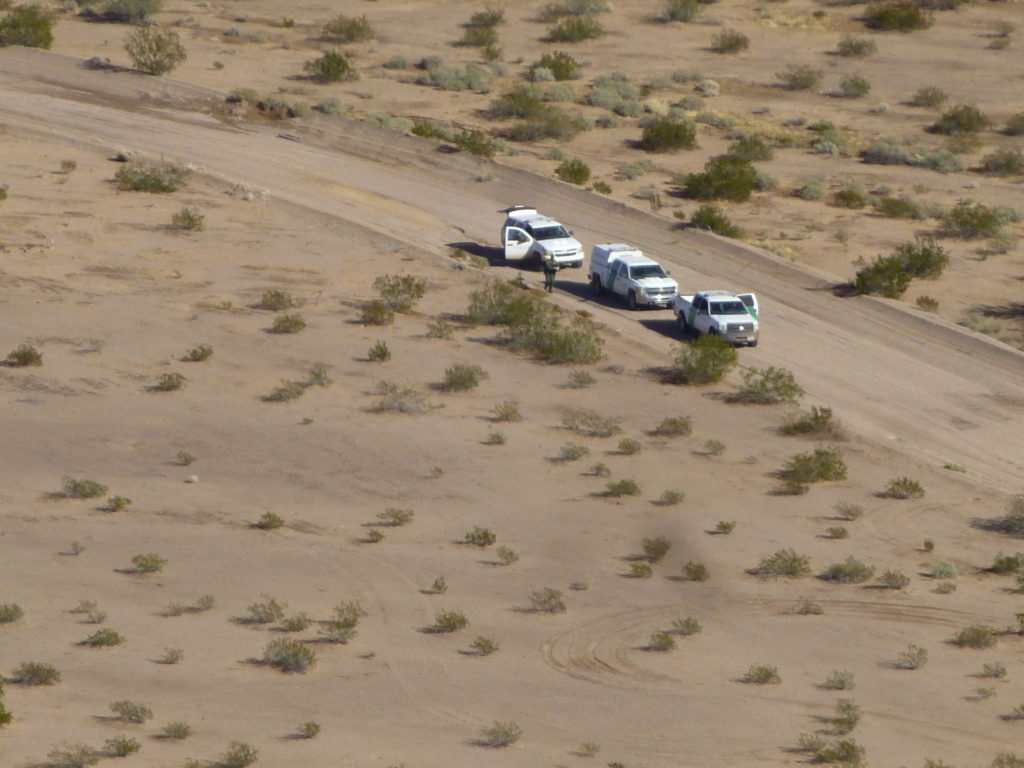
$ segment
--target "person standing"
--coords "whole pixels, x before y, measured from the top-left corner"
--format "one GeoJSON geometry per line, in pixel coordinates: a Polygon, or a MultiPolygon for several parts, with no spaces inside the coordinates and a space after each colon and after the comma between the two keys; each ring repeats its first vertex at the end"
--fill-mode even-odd
{"type": "Polygon", "coordinates": [[[543,262],[543,266],[545,285],[545,290],[550,293],[553,292],[555,277],[558,270],[558,266],[554,259],[553,255],[548,255],[543,262]]]}

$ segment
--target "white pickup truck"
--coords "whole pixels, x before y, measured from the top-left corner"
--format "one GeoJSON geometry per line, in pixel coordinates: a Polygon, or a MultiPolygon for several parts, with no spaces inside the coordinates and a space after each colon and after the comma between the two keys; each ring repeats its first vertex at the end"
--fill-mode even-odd
{"type": "Polygon", "coordinates": [[[673,311],[677,318],[679,326],[685,335],[692,331],[720,336],[733,345],[757,346],[759,333],[757,297],[752,293],[735,294],[719,290],[709,290],[690,295],[677,295],[673,301],[673,311]]]}
{"type": "Polygon", "coordinates": [[[594,295],[600,295],[605,291],[620,295],[625,299],[630,309],[634,310],[641,306],[668,308],[678,291],[678,285],[657,262],[647,257],[638,249],[632,246],[621,244],[596,244],[592,250],[590,264],[589,279],[594,295]]]}
{"type": "Polygon", "coordinates": [[[518,260],[523,263],[539,266],[551,255],[559,268],[582,266],[584,257],[583,247],[562,224],[552,218],[541,215],[535,208],[524,206],[514,206],[498,211],[507,215],[501,231],[501,238],[505,260],[518,260]]]}

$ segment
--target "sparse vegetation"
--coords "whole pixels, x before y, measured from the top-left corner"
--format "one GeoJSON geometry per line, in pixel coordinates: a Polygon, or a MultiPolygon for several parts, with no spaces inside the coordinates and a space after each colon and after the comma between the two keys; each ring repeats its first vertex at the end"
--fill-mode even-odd
{"type": "Polygon", "coordinates": [[[679,120],[664,116],[660,116],[648,121],[643,129],[639,145],[641,149],[650,152],[674,152],[686,149],[696,149],[696,124],[690,120],[679,120]]]}
{"type": "Polygon", "coordinates": [[[132,557],[131,562],[133,567],[131,572],[138,573],[152,573],[159,572],[167,564],[167,560],[154,553],[143,553],[132,557]]]}
{"type": "Polygon", "coordinates": [[[672,620],[671,624],[670,633],[685,636],[689,636],[699,634],[702,630],[702,626],[696,618],[687,616],[689,617],[680,617],[672,620]]]}
{"type": "Polygon", "coordinates": [[[424,279],[409,275],[386,274],[378,277],[374,280],[373,287],[382,302],[388,307],[396,312],[408,312],[412,310],[417,302],[422,299],[426,292],[427,285],[424,279]]]}
{"type": "Polygon", "coordinates": [[[513,564],[519,560],[519,554],[510,547],[502,545],[497,548],[496,553],[501,564],[507,566],[513,564]]]}
{"type": "Polygon", "coordinates": [[[959,631],[952,641],[958,646],[964,648],[980,649],[989,648],[996,644],[997,634],[995,630],[991,627],[983,625],[971,625],[959,631]]]}
{"type": "Polygon", "coordinates": [[[247,623],[264,624],[279,622],[283,619],[286,605],[267,595],[263,595],[263,600],[249,605],[247,609],[249,614],[242,620],[247,623]]]}
{"type": "Polygon", "coordinates": [[[847,670],[833,670],[820,686],[823,688],[834,690],[849,690],[854,688],[854,677],[853,673],[847,670]]]}
{"type": "Polygon", "coordinates": [[[245,742],[236,741],[232,741],[225,752],[221,754],[217,762],[218,768],[246,768],[256,762],[258,755],[258,751],[251,745],[245,742]]]}
{"type": "Polygon", "coordinates": [[[454,632],[464,628],[470,623],[467,617],[460,611],[445,611],[438,613],[435,617],[435,621],[430,630],[435,633],[446,634],[454,632]]]}
{"type": "Polygon", "coordinates": [[[738,30],[724,29],[714,35],[711,41],[711,50],[717,53],[724,54],[738,54],[748,49],[750,44],[750,38],[738,30]]]}
{"type": "Polygon", "coordinates": [[[173,721],[166,724],[160,731],[160,736],[166,739],[178,741],[188,738],[192,733],[192,727],[187,723],[183,721],[173,721]]]}
{"type": "Polygon", "coordinates": [[[81,644],[92,647],[110,647],[122,644],[126,639],[112,628],[103,628],[98,630],[84,640],[81,644]]]}
{"type": "Polygon", "coordinates": [[[621,479],[623,480],[613,481],[606,484],[605,495],[610,497],[633,496],[639,495],[641,490],[638,484],[633,479],[621,479]]]}
{"type": "MultiPolygon", "coordinates": [[[[57,668],[49,664],[38,662],[24,662],[17,667],[8,679],[11,682],[31,686],[54,685],[60,682],[61,674],[57,668]]],[[[4,623],[1,616],[0,623],[4,623]]]]}
{"type": "Polygon", "coordinates": [[[692,432],[692,421],[690,417],[686,416],[677,416],[673,417],[665,417],[651,432],[652,435],[664,437],[689,436],[692,432]]]}
{"type": "Polygon", "coordinates": [[[412,522],[415,514],[413,510],[400,508],[389,508],[377,515],[382,524],[389,526],[402,526],[412,522]]]}
{"type": "Polygon", "coordinates": [[[906,648],[899,653],[895,662],[895,666],[902,669],[913,670],[918,669],[926,664],[928,657],[928,650],[915,644],[909,644],[906,648]]]}
{"type": "Polygon", "coordinates": [[[657,536],[643,539],[642,544],[644,555],[648,561],[654,563],[660,561],[668,552],[672,548],[672,543],[666,536],[657,536]]]}
{"type": "Polygon", "coordinates": [[[824,580],[840,583],[861,583],[870,579],[874,574],[874,569],[851,556],[844,561],[831,564],[818,577],[824,580]]]}
{"type": "Polygon", "coordinates": [[[55,21],[53,14],[40,6],[28,5],[12,8],[8,2],[1,7],[10,11],[0,21],[0,47],[21,46],[45,49],[49,49],[53,41],[53,26],[55,21]]]}
{"type": "Polygon", "coordinates": [[[750,368],[742,372],[743,386],[737,391],[728,398],[735,402],[763,404],[796,403],[805,391],[797,384],[791,371],[773,366],[764,369],[750,368]]]}
{"type": "Polygon", "coordinates": [[[809,560],[806,556],[800,555],[790,548],[786,548],[777,551],[771,555],[762,559],[758,565],[751,572],[763,578],[774,578],[782,576],[791,577],[797,577],[806,575],[810,573],[810,565],[809,560]]]}
{"type": "Polygon", "coordinates": [[[600,38],[606,33],[602,24],[595,17],[586,15],[564,17],[548,29],[547,41],[552,42],[575,43],[600,38]]]}
{"type": "Polygon", "coordinates": [[[42,366],[42,354],[33,346],[29,344],[21,344],[7,355],[6,359],[6,363],[11,366],[17,367],[42,366]]]}
{"type": "Polygon", "coordinates": [[[266,511],[252,526],[261,530],[273,530],[282,527],[285,521],[281,516],[273,512],[266,511]]]}
{"type": "Polygon", "coordinates": [[[157,76],[168,73],[186,60],[188,54],[177,32],[154,26],[138,26],[129,32],[125,39],[125,48],[135,68],[149,75],[157,76]]]}
{"type": "Polygon", "coordinates": [[[747,672],[740,678],[741,682],[760,685],[771,684],[780,684],[782,681],[777,668],[773,665],[761,664],[755,664],[748,668],[747,672]]]}
{"type": "Polygon", "coordinates": [[[883,495],[895,499],[914,499],[923,498],[925,494],[924,490],[920,483],[917,481],[905,476],[901,476],[893,479],[889,482],[883,492],[883,495]]]}
{"type": "Polygon", "coordinates": [[[153,717],[153,713],[151,708],[143,704],[129,700],[118,700],[110,704],[111,711],[123,722],[138,724],[144,723],[153,717]]]}
{"type": "Polygon", "coordinates": [[[654,652],[665,652],[676,649],[676,642],[672,635],[666,632],[656,632],[651,634],[648,642],[647,649],[654,652]]]}
{"type": "Polygon", "coordinates": [[[51,749],[47,754],[47,759],[51,768],[87,768],[98,763],[100,759],[100,755],[90,747],[81,743],[73,743],[51,749]]]}
{"type": "Polygon", "coordinates": [[[845,76],[841,79],[838,94],[845,98],[859,98],[868,94],[871,89],[871,84],[865,77],[855,74],[845,76]]]}
{"type": "Polygon", "coordinates": [[[496,539],[496,535],[489,529],[476,526],[464,535],[464,543],[473,546],[482,547],[486,547],[495,543],[496,539]]]}
{"type": "Polygon", "coordinates": [[[268,332],[275,334],[290,334],[297,333],[306,328],[306,321],[298,314],[285,314],[276,316],[268,332]]]}
{"type": "Polygon", "coordinates": [[[726,237],[738,238],[743,235],[743,230],[732,222],[726,214],[717,206],[710,204],[703,204],[690,217],[690,226],[700,229],[707,230],[726,237]]]}
{"type": "Polygon", "coordinates": [[[496,721],[490,726],[482,729],[478,741],[479,745],[494,748],[504,748],[516,742],[522,734],[522,729],[515,721],[496,721]]]}
{"type": "Polygon", "coordinates": [[[106,493],[108,489],[106,485],[90,479],[77,479],[69,477],[65,477],[63,481],[62,495],[67,498],[80,499],[86,499],[99,497],[106,493]]]}
{"type": "Polygon", "coordinates": [[[858,37],[850,35],[846,35],[838,43],[836,52],[841,56],[848,57],[866,57],[876,52],[877,46],[875,42],[868,38],[858,37]]]}
{"type": "Polygon", "coordinates": [[[365,15],[353,17],[340,14],[324,25],[321,31],[322,38],[327,41],[341,43],[363,42],[372,40],[376,38],[376,33],[373,26],[365,15]]]}
{"type": "Polygon", "coordinates": [[[710,159],[705,163],[703,172],[699,173],[684,174],[676,177],[675,181],[681,184],[683,195],[689,198],[706,201],[713,200],[726,200],[736,202],[746,202],[757,187],[757,173],[748,160],[729,155],[720,155],[710,159]]]}
{"type": "Polygon", "coordinates": [[[531,610],[535,612],[552,613],[562,613],[566,612],[566,606],[562,594],[559,590],[548,587],[532,592],[530,596],[530,600],[531,610]]]}
{"type": "Polygon", "coordinates": [[[164,160],[156,161],[133,159],[122,165],[115,174],[115,180],[120,188],[127,191],[142,191],[154,193],[168,193],[176,191],[181,187],[189,173],[188,168],[173,162],[164,160]]]}
{"type": "Polygon", "coordinates": [[[736,521],[719,520],[716,524],[714,530],[716,534],[726,535],[730,534],[735,529],[736,521]]]}
{"type": "Polygon", "coordinates": [[[293,298],[291,294],[285,291],[277,289],[271,289],[263,293],[260,300],[255,306],[258,308],[277,312],[292,308],[298,305],[298,302],[293,298]]]}
{"type": "Polygon", "coordinates": [[[300,641],[289,638],[279,638],[269,642],[264,650],[263,661],[267,665],[275,667],[284,672],[296,672],[303,673],[316,664],[316,654],[310,647],[300,641]]]}
{"type": "Polygon", "coordinates": [[[879,586],[889,589],[898,590],[906,588],[910,582],[910,578],[900,570],[885,570],[879,578],[879,586]]]}
{"type": "Polygon", "coordinates": [[[966,133],[975,133],[992,128],[992,121],[974,105],[960,104],[946,111],[928,130],[933,133],[951,136],[966,133]]]}
{"type": "Polygon", "coordinates": [[[707,581],[710,577],[710,571],[704,563],[696,561],[688,561],[682,567],[682,579],[686,581],[691,581],[702,582],[707,581]]]}
{"type": "Polygon", "coordinates": [[[684,342],[676,347],[673,357],[673,369],[677,379],[689,384],[710,384],[719,382],[736,365],[738,355],[735,349],[720,337],[709,334],[704,334],[692,342],[684,342]]]}
{"type": "Polygon", "coordinates": [[[21,619],[24,615],[23,609],[17,603],[4,603],[0,605],[0,624],[12,623],[21,619]]]}
{"type": "Polygon", "coordinates": [[[813,68],[809,65],[789,65],[785,69],[775,73],[775,77],[779,80],[781,86],[787,90],[806,90],[817,86],[821,81],[823,74],[821,70],[813,68]]]}
{"type": "Polygon", "coordinates": [[[904,33],[929,28],[933,22],[931,14],[912,0],[871,0],[868,5],[863,18],[867,27],[883,31],[898,31],[904,33]]]}
{"type": "Polygon", "coordinates": [[[591,174],[591,168],[586,162],[578,158],[567,158],[558,165],[555,170],[556,177],[563,181],[578,185],[582,185],[589,181],[591,174]]]}

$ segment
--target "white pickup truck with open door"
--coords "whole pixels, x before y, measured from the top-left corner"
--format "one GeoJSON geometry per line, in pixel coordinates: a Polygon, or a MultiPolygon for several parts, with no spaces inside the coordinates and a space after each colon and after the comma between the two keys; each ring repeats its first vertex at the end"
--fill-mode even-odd
{"type": "Polygon", "coordinates": [[[540,266],[550,255],[560,268],[571,267],[578,268],[582,266],[584,255],[583,247],[562,224],[551,218],[539,214],[535,208],[524,206],[514,206],[498,211],[507,215],[501,230],[501,239],[505,260],[540,266]]]}
{"type": "Polygon", "coordinates": [[[703,333],[720,336],[732,345],[757,346],[759,338],[758,304],[756,296],[752,293],[735,294],[720,290],[709,290],[690,295],[677,295],[673,301],[673,311],[684,334],[691,332],[703,333]]]}

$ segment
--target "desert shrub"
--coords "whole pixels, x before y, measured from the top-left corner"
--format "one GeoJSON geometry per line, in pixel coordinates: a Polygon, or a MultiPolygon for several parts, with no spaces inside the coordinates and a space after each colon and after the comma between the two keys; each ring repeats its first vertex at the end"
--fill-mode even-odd
{"type": "Polygon", "coordinates": [[[439,57],[430,57],[421,61],[417,66],[426,73],[413,80],[416,84],[436,87],[443,90],[454,91],[470,90],[480,92],[487,92],[498,72],[498,68],[492,65],[480,64],[471,62],[462,67],[445,65],[439,57]]]}
{"type": "Polygon", "coordinates": [[[781,473],[785,479],[804,484],[827,480],[841,480],[845,478],[847,469],[839,448],[834,447],[816,448],[813,452],[798,454],[790,458],[785,464],[781,473]]]}
{"type": "Polygon", "coordinates": [[[478,741],[479,745],[494,748],[504,748],[516,742],[522,734],[522,728],[513,721],[495,721],[491,726],[481,729],[478,741]]]}
{"type": "Polygon", "coordinates": [[[322,27],[321,34],[323,39],[331,42],[348,43],[372,40],[376,38],[376,33],[372,25],[365,15],[358,17],[352,17],[340,14],[322,27]]]}
{"type": "Polygon", "coordinates": [[[861,57],[868,56],[876,52],[877,46],[873,40],[867,38],[845,35],[839,42],[837,46],[837,52],[840,56],[851,57],[861,57]]]}
{"type": "Polygon", "coordinates": [[[304,329],[306,326],[304,319],[299,314],[285,314],[276,316],[269,330],[270,333],[279,334],[289,334],[296,333],[304,329]]]}
{"type": "Polygon", "coordinates": [[[905,141],[899,142],[892,138],[885,137],[872,141],[870,145],[859,154],[865,163],[873,164],[892,165],[902,164],[913,165],[919,164],[919,156],[912,153],[905,141]]]}
{"type": "Polygon", "coordinates": [[[972,200],[961,200],[942,217],[941,231],[943,235],[968,239],[984,237],[997,238],[1003,231],[1004,226],[1015,218],[1015,212],[1011,209],[989,207],[972,200]]]}
{"type": "Polygon", "coordinates": [[[568,377],[567,386],[573,389],[583,389],[593,385],[596,381],[595,377],[588,371],[581,369],[576,369],[571,371],[568,377]]]}
{"type": "Polygon", "coordinates": [[[6,363],[11,366],[17,367],[38,366],[42,366],[42,355],[34,346],[27,344],[22,344],[8,354],[6,358],[6,363]]]}
{"type": "Polygon", "coordinates": [[[121,166],[115,174],[115,180],[121,189],[131,191],[143,191],[155,193],[166,193],[177,191],[187,178],[189,171],[183,166],[170,161],[131,160],[121,166]]]}
{"type": "Polygon", "coordinates": [[[934,108],[942,106],[948,99],[948,94],[937,87],[923,87],[916,91],[907,102],[910,106],[934,108]]]}
{"type": "Polygon", "coordinates": [[[700,0],[666,0],[665,6],[657,15],[658,20],[664,22],[689,22],[698,16],[701,10],[701,5],[700,0]]]}
{"type": "Polygon", "coordinates": [[[580,185],[584,184],[590,179],[591,173],[590,166],[584,161],[578,158],[568,158],[560,163],[555,170],[555,175],[561,180],[570,183],[580,185]]]}
{"type": "Polygon", "coordinates": [[[677,416],[673,417],[665,417],[651,432],[652,435],[667,437],[686,436],[692,434],[692,421],[690,417],[686,416],[677,416]]]}
{"type": "Polygon", "coordinates": [[[388,274],[377,277],[374,281],[373,287],[382,302],[391,309],[397,312],[409,312],[415,305],[426,293],[426,280],[410,275],[400,275],[388,274]]]}
{"type": "Polygon", "coordinates": [[[983,664],[981,672],[979,676],[986,678],[997,679],[1004,679],[1007,674],[1007,669],[1004,663],[997,662],[983,664]]]}
{"type": "Polygon", "coordinates": [[[498,33],[493,25],[474,25],[470,24],[465,26],[462,38],[458,41],[458,45],[469,47],[474,47],[485,48],[497,46],[498,42],[498,33]]]}
{"type": "Polygon", "coordinates": [[[705,164],[703,172],[686,174],[680,179],[683,193],[686,197],[701,200],[727,200],[737,202],[746,202],[757,185],[756,171],[747,160],[727,155],[710,158],[705,164]]]}
{"type": "Polygon", "coordinates": [[[388,325],[394,322],[395,312],[381,300],[373,300],[363,305],[361,312],[360,321],[367,325],[383,326],[388,325]]]}
{"type": "Polygon", "coordinates": [[[23,617],[24,613],[22,608],[17,603],[4,603],[0,605],[0,624],[12,623],[23,617]]]}
{"type": "Polygon", "coordinates": [[[530,596],[530,602],[531,610],[536,612],[551,613],[562,613],[566,612],[566,606],[561,592],[553,588],[548,587],[532,592],[530,596]]]}
{"type": "Polygon", "coordinates": [[[47,754],[48,765],[54,768],[86,768],[99,762],[100,756],[96,751],[86,745],[78,743],[76,744],[69,744],[51,749],[47,754]]]}
{"type": "Polygon", "coordinates": [[[153,713],[151,708],[140,703],[127,700],[120,700],[111,703],[110,708],[115,714],[119,720],[126,722],[140,724],[152,718],[153,713]]]}
{"type": "Polygon", "coordinates": [[[839,95],[846,98],[858,98],[867,95],[871,89],[870,83],[867,79],[860,75],[853,74],[843,77],[840,82],[839,95]]]}
{"type": "Polygon", "coordinates": [[[389,508],[377,515],[382,524],[395,527],[405,525],[413,521],[415,513],[412,509],[389,508]]]}
{"type": "Polygon", "coordinates": [[[682,576],[683,580],[700,582],[707,581],[710,577],[710,571],[704,563],[696,561],[688,561],[682,567],[682,576]]]}
{"type": "Polygon", "coordinates": [[[263,662],[268,665],[278,668],[283,672],[305,672],[316,664],[316,654],[309,646],[297,640],[290,638],[278,638],[269,642],[264,649],[263,662]]]}
{"type": "Polygon", "coordinates": [[[157,26],[139,26],[129,32],[125,39],[125,48],[135,68],[147,74],[156,76],[166,74],[185,61],[187,53],[179,35],[175,31],[161,29],[157,26]]]}
{"type": "Polygon", "coordinates": [[[874,569],[851,556],[844,561],[829,565],[818,577],[824,580],[840,583],[861,583],[870,579],[874,573],[874,569]]]}
{"type": "Polygon", "coordinates": [[[720,382],[736,364],[738,359],[738,352],[722,338],[714,335],[704,334],[694,341],[680,343],[673,354],[673,364],[674,374],[686,384],[708,384],[720,382]]]}
{"type": "Polygon", "coordinates": [[[691,215],[689,224],[696,228],[710,231],[723,236],[735,238],[742,236],[743,232],[741,228],[732,222],[726,214],[718,207],[712,204],[703,204],[691,215]]]}
{"type": "Polygon", "coordinates": [[[173,740],[183,740],[192,734],[192,727],[187,723],[183,721],[174,721],[167,723],[161,730],[159,735],[163,738],[173,740]]]}
{"type": "Polygon", "coordinates": [[[833,205],[844,208],[859,209],[863,208],[867,203],[867,199],[863,187],[856,182],[850,181],[840,190],[835,193],[832,201],[833,205]]]}
{"type": "Polygon", "coordinates": [[[704,443],[703,448],[704,454],[710,456],[718,456],[724,453],[726,449],[725,443],[716,439],[709,439],[704,443]]]}
{"type": "Polygon", "coordinates": [[[57,668],[49,664],[37,662],[24,662],[17,667],[8,679],[11,682],[30,686],[53,685],[61,681],[61,673],[57,668]]]}
{"type": "Polygon", "coordinates": [[[261,624],[278,622],[283,619],[286,605],[267,595],[263,595],[263,601],[251,604],[247,607],[248,615],[242,620],[248,623],[254,623],[261,624]]]}
{"type": "Polygon", "coordinates": [[[262,530],[271,530],[279,528],[284,525],[284,519],[275,513],[267,511],[253,525],[255,527],[262,530]]]}
{"type": "Polygon", "coordinates": [[[994,573],[1000,574],[1011,573],[1021,570],[1024,565],[1024,553],[1017,553],[1013,555],[1005,555],[1001,552],[995,556],[992,566],[988,570],[994,573]]]}
{"type": "Polygon", "coordinates": [[[519,558],[519,554],[511,548],[503,545],[497,548],[496,553],[501,564],[507,566],[518,562],[519,558]]]}
{"type": "Polygon", "coordinates": [[[605,34],[605,29],[594,16],[580,15],[582,16],[568,16],[555,23],[548,31],[547,40],[553,42],[575,43],[599,38],[605,34]]]}
{"type": "Polygon", "coordinates": [[[840,526],[835,527],[830,527],[826,529],[826,534],[829,538],[836,539],[846,539],[849,535],[847,528],[840,526]]]}
{"type": "Polygon", "coordinates": [[[306,721],[299,725],[295,734],[298,738],[309,739],[316,737],[321,732],[321,725],[315,721],[306,721]]]}
{"type": "Polygon", "coordinates": [[[659,498],[657,503],[663,506],[674,506],[682,502],[685,498],[685,493],[681,491],[673,489],[670,489],[663,492],[659,498]]]}
{"type": "Polygon", "coordinates": [[[783,70],[775,73],[775,77],[780,81],[782,87],[788,90],[806,90],[818,85],[823,75],[822,71],[814,68],[809,65],[789,65],[783,70]]]}
{"type": "Polygon", "coordinates": [[[63,478],[62,495],[67,498],[82,499],[94,498],[102,495],[106,493],[108,489],[106,485],[90,479],[78,479],[67,477],[63,478]]]}
{"type": "Polygon", "coordinates": [[[980,170],[984,173],[1001,176],[1018,175],[1024,174],[1024,150],[1007,148],[997,150],[984,156],[981,161],[980,170]]]}
{"type": "Polygon", "coordinates": [[[452,138],[452,142],[457,149],[479,157],[491,158],[499,151],[500,144],[483,131],[471,130],[462,130],[452,138]]]}
{"type": "Polygon", "coordinates": [[[221,754],[216,763],[219,768],[245,768],[257,761],[258,751],[251,745],[244,742],[232,741],[225,752],[221,754]]]}
{"type": "Polygon", "coordinates": [[[1024,135],[1024,112],[1020,112],[1010,117],[1003,129],[1003,131],[1006,135],[1015,136],[1019,136],[1024,135]]]}
{"type": "Polygon", "coordinates": [[[982,649],[991,647],[996,644],[997,634],[995,630],[991,627],[983,625],[971,625],[959,631],[954,638],[953,641],[957,646],[975,649],[982,649]]]}
{"type": "Polygon", "coordinates": [[[773,578],[781,576],[796,577],[807,575],[810,571],[809,559],[805,556],[797,554],[792,548],[785,548],[777,551],[771,555],[762,559],[758,565],[751,572],[763,578],[773,578]]]}
{"type": "Polygon", "coordinates": [[[391,359],[391,351],[386,342],[382,340],[378,340],[369,350],[367,354],[367,359],[372,362],[383,362],[391,359]]]}
{"type": "Polygon", "coordinates": [[[446,369],[440,388],[449,392],[460,392],[467,391],[476,387],[490,375],[479,365],[457,363],[446,369]]]}
{"type": "Polygon", "coordinates": [[[898,654],[895,663],[896,668],[912,670],[920,668],[926,664],[928,657],[928,650],[915,644],[910,644],[898,654]]]}
{"type": "Polygon", "coordinates": [[[556,51],[549,53],[545,53],[531,68],[531,72],[541,68],[550,71],[556,81],[564,81],[578,78],[581,67],[580,63],[567,53],[562,51],[556,51]]]}
{"type": "Polygon", "coordinates": [[[688,636],[698,634],[702,631],[702,627],[699,621],[693,617],[681,617],[674,619],[671,623],[670,633],[684,636],[688,636]]]}
{"type": "Polygon", "coordinates": [[[871,203],[876,213],[884,217],[900,219],[922,219],[926,216],[925,211],[921,204],[906,196],[893,197],[889,195],[884,195],[873,199],[871,203]]]}
{"type": "Polygon", "coordinates": [[[496,535],[489,529],[477,526],[475,526],[472,530],[466,533],[464,537],[464,542],[469,545],[481,547],[491,546],[496,540],[496,535]]]}
{"type": "Polygon", "coordinates": [[[109,628],[103,628],[96,631],[81,643],[91,647],[110,647],[121,644],[125,641],[124,637],[114,630],[109,628]]]}
{"type": "Polygon", "coordinates": [[[731,533],[735,529],[736,521],[719,520],[715,525],[714,532],[718,534],[727,535],[731,533]]]}
{"type": "Polygon", "coordinates": [[[764,369],[751,368],[742,372],[743,384],[738,391],[730,396],[730,400],[736,402],[763,404],[786,403],[796,403],[805,392],[796,382],[792,372],[786,369],[770,366],[764,369]]]}
{"type": "Polygon", "coordinates": [[[186,380],[185,376],[177,372],[168,372],[161,375],[151,389],[158,391],[175,391],[182,388],[186,380]]]}
{"type": "MultiPolygon", "coordinates": [[[[52,14],[39,6],[28,5],[11,9],[0,21],[0,47],[13,46],[20,46],[49,49],[53,41],[53,32],[54,18],[52,14]]],[[[8,4],[3,8],[10,8],[8,4]]]]}
{"type": "Polygon", "coordinates": [[[742,135],[736,138],[730,146],[727,154],[750,162],[771,160],[773,156],[773,150],[763,139],[755,135],[742,135]]]}
{"type": "Polygon", "coordinates": [[[953,136],[964,133],[976,133],[992,127],[991,120],[981,112],[978,108],[971,105],[958,105],[943,113],[941,117],[927,129],[931,132],[949,136],[953,136]]]}
{"type": "Polygon", "coordinates": [[[0,697],[0,727],[6,726],[14,720],[12,712],[4,705],[1,695],[0,697]]]}
{"type": "Polygon", "coordinates": [[[638,441],[632,438],[625,438],[617,444],[617,450],[620,454],[627,455],[634,455],[642,451],[642,444],[638,441]]]}
{"type": "Polygon", "coordinates": [[[939,304],[938,300],[929,295],[922,295],[917,297],[915,304],[922,310],[930,312],[936,312],[938,308],[939,304]]]}
{"type": "Polygon", "coordinates": [[[747,672],[740,678],[741,682],[760,685],[769,684],[780,684],[782,681],[777,669],[774,665],[760,664],[755,664],[748,668],[747,672]]]}
{"type": "Polygon", "coordinates": [[[167,564],[167,560],[154,553],[144,553],[133,556],[131,560],[134,572],[139,573],[150,573],[159,572],[167,564]]]}
{"type": "Polygon", "coordinates": [[[853,700],[842,698],[836,702],[836,713],[830,720],[835,734],[842,735],[848,734],[854,730],[860,719],[861,713],[859,706],[853,700]]]}
{"type": "Polygon", "coordinates": [[[821,685],[822,688],[833,690],[851,690],[854,686],[854,676],[852,672],[845,670],[833,670],[821,685]]]}
{"type": "Polygon", "coordinates": [[[657,537],[643,538],[642,545],[644,555],[650,563],[657,562],[664,558],[672,546],[672,542],[665,536],[655,536],[657,537]]]}
{"type": "Polygon", "coordinates": [[[795,414],[787,419],[780,428],[781,433],[788,435],[817,435],[838,437],[840,433],[840,429],[837,423],[832,420],[833,415],[832,408],[825,406],[812,406],[809,412],[795,414]]]}
{"type": "Polygon", "coordinates": [[[897,31],[905,33],[930,27],[933,22],[931,14],[924,10],[912,0],[872,0],[868,4],[863,18],[865,23],[869,28],[885,31],[897,31]]]}
{"type": "Polygon", "coordinates": [[[638,484],[632,479],[624,479],[616,481],[610,482],[606,484],[605,495],[612,497],[631,496],[639,495],[641,490],[638,484]]]}
{"type": "Polygon", "coordinates": [[[620,112],[623,104],[636,101],[640,97],[641,91],[623,72],[614,72],[609,75],[604,75],[597,77],[584,99],[586,104],[620,112]]]}
{"type": "Polygon", "coordinates": [[[890,480],[883,492],[885,496],[897,499],[913,499],[922,498],[925,494],[924,490],[920,483],[917,481],[905,476],[901,476],[890,480]]]}
{"type": "Polygon", "coordinates": [[[647,645],[645,649],[655,652],[666,652],[675,649],[676,645],[675,639],[668,632],[656,632],[651,634],[647,645]]]}
{"type": "Polygon", "coordinates": [[[566,443],[561,448],[558,456],[558,460],[563,461],[575,461],[589,454],[589,449],[585,446],[574,443],[566,443]]]}
{"type": "Polygon", "coordinates": [[[935,579],[955,579],[957,576],[956,568],[953,564],[946,561],[942,561],[932,566],[928,573],[928,577],[935,579]]]}
{"type": "Polygon", "coordinates": [[[895,255],[877,257],[869,264],[863,266],[857,271],[854,283],[857,292],[863,294],[875,294],[890,298],[899,298],[909,286],[912,276],[905,270],[903,261],[899,256],[895,255]]]}
{"type": "Polygon", "coordinates": [[[303,69],[313,81],[320,83],[328,83],[357,80],[358,75],[348,55],[340,51],[331,50],[322,52],[320,58],[308,60],[303,64],[303,69]]]}
{"type": "Polygon", "coordinates": [[[271,289],[263,293],[260,300],[255,306],[260,309],[264,309],[274,311],[280,311],[298,306],[298,302],[288,292],[276,289],[271,289]]]}
{"type": "Polygon", "coordinates": [[[200,344],[190,350],[182,359],[182,360],[190,362],[201,362],[207,360],[212,356],[214,351],[211,345],[205,344],[200,344]]]}
{"type": "Polygon", "coordinates": [[[319,631],[321,637],[324,642],[346,644],[356,636],[357,632],[356,628],[361,618],[367,614],[359,603],[350,601],[342,603],[335,607],[331,619],[323,622],[319,631]]]}
{"type": "Polygon", "coordinates": [[[690,120],[678,120],[665,116],[658,116],[644,126],[639,144],[640,148],[649,152],[673,152],[685,149],[694,149],[696,145],[696,124],[690,120]]]}
{"type": "Polygon", "coordinates": [[[715,34],[712,38],[711,45],[711,50],[717,53],[724,54],[736,54],[749,49],[750,40],[748,36],[736,30],[728,29],[724,29],[715,34]]]}
{"type": "Polygon", "coordinates": [[[302,382],[286,380],[272,390],[269,394],[265,395],[263,399],[268,402],[286,402],[300,397],[306,392],[306,385],[302,382]]]}
{"type": "Polygon", "coordinates": [[[519,407],[519,402],[515,400],[508,400],[496,404],[492,410],[493,415],[492,418],[494,422],[517,422],[522,421],[522,417],[519,407]]]}
{"type": "Polygon", "coordinates": [[[879,578],[879,586],[889,589],[902,589],[909,585],[911,579],[901,571],[895,570],[885,570],[879,578]]]}
{"type": "Polygon", "coordinates": [[[896,247],[894,255],[901,259],[904,271],[915,277],[930,279],[938,278],[949,264],[950,258],[949,252],[937,243],[934,239],[926,237],[917,237],[914,241],[901,244],[896,247]]]}
{"type": "Polygon", "coordinates": [[[469,622],[466,616],[461,611],[448,611],[441,612],[436,615],[434,623],[430,630],[436,633],[447,634],[457,631],[467,626],[469,622]]]}

